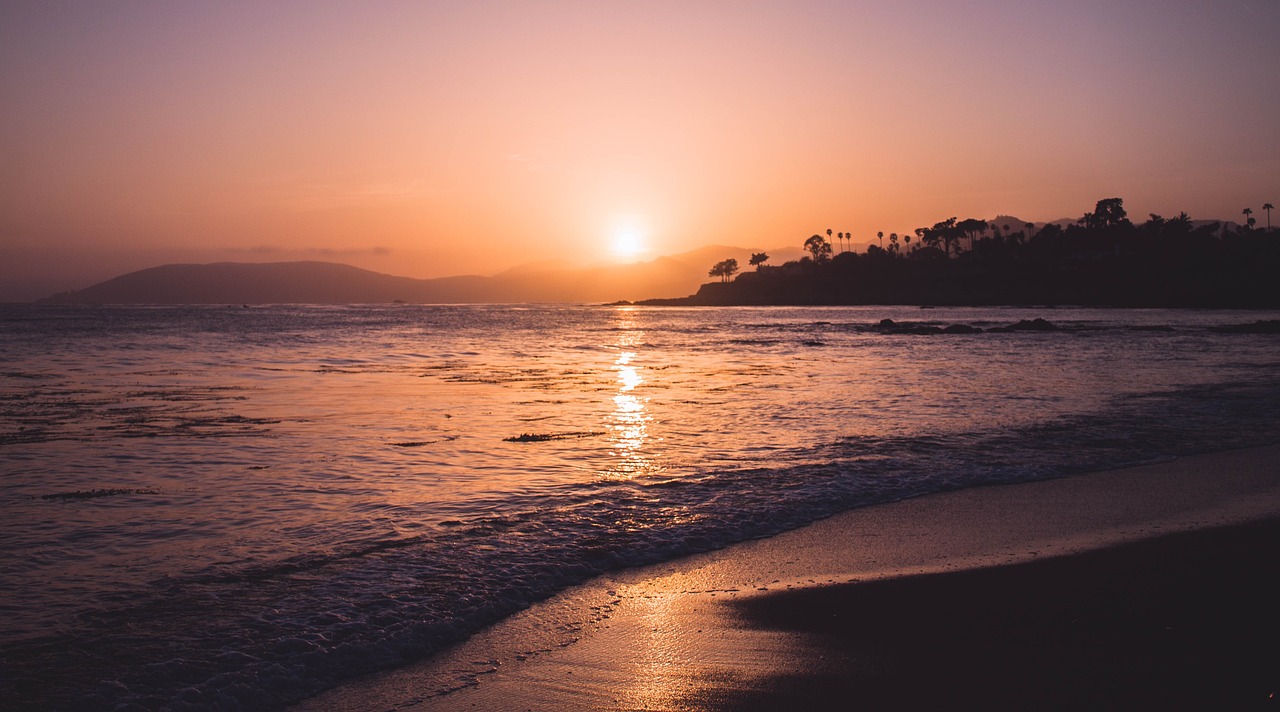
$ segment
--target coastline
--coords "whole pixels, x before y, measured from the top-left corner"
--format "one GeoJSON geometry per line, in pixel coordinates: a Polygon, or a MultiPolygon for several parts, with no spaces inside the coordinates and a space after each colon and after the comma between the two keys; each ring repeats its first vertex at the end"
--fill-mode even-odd
{"type": "MultiPolygon", "coordinates": [[[[855,510],[786,533],[671,562],[606,575],[557,595],[422,663],[353,681],[296,706],[295,710],[389,709],[432,710],[474,709],[699,710],[764,708],[800,699],[817,708],[850,701],[851,690],[881,689],[880,705],[891,706],[930,690],[949,705],[1071,706],[1063,696],[981,697],[980,693],[1026,690],[995,666],[986,681],[963,676],[937,677],[945,661],[991,662],[1016,650],[1001,643],[1000,632],[1016,629],[1038,613],[1022,605],[1030,598],[1001,597],[1022,576],[1054,596],[1031,596],[1058,611],[1125,609],[1160,587],[1168,609],[1212,614],[1223,607],[1257,621],[1252,630],[1274,632],[1276,617],[1225,586],[1257,588],[1253,576],[1275,557],[1280,509],[1280,446],[1190,456],[1167,462],[1033,483],[974,488],[855,510]],[[1046,580],[1104,583],[1146,561],[1163,561],[1166,579],[1138,573],[1125,587],[1137,598],[1121,599],[1094,586],[1047,585],[1046,580]],[[975,608],[948,605],[967,585],[971,601],[994,601],[981,612],[986,625],[942,639],[929,625],[973,619],[975,608]],[[916,636],[909,649],[888,645],[907,631],[916,636]],[[917,618],[903,608],[909,600],[926,600],[917,618]],[[1209,563],[1224,567],[1212,576],[1199,573],[1209,563]],[[907,686],[906,682],[931,679],[938,684],[907,686]],[[828,622],[843,612],[848,624],[828,622]]],[[[1173,681],[1171,667],[1129,673],[1103,662],[1114,683],[1089,701],[1118,703],[1153,681],[1173,681]]],[[[1121,627],[1101,624],[1090,641],[1114,643],[1121,627]]],[[[1191,639],[1188,647],[1222,640],[1212,637],[1191,639]]],[[[1149,650],[1183,650],[1146,641],[1149,650]]]]}

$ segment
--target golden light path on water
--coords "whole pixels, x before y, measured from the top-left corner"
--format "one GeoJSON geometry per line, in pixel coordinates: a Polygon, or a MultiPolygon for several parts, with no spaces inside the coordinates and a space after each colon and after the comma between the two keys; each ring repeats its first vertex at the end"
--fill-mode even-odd
{"type": "Polygon", "coordinates": [[[613,367],[616,372],[617,392],[613,397],[614,409],[609,418],[609,427],[613,449],[612,454],[619,459],[606,476],[610,479],[630,479],[655,469],[652,459],[647,456],[645,447],[649,439],[648,426],[651,416],[647,411],[648,397],[636,393],[636,389],[646,382],[635,362],[644,341],[644,334],[633,309],[621,308],[615,313],[619,353],[613,367]]]}

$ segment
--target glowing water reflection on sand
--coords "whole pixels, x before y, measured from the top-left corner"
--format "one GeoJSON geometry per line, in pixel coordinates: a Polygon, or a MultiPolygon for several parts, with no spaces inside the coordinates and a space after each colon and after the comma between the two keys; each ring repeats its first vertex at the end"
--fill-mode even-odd
{"type": "Polygon", "coordinates": [[[620,709],[648,710],[671,709],[673,701],[690,696],[697,688],[694,662],[690,658],[690,651],[680,638],[680,630],[669,609],[675,597],[668,593],[648,595],[641,603],[643,609],[639,616],[644,626],[639,629],[632,661],[634,672],[630,677],[631,683],[621,690],[620,709]]]}

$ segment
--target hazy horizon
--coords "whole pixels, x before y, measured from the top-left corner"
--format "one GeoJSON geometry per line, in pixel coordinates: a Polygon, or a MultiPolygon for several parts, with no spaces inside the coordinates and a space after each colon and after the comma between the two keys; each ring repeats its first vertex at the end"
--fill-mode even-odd
{"type": "MultiPolygon", "coordinates": [[[[218,259],[199,262],[185,261],[145,264],[133,269],[114,271],[99,265],[95,278],[51,291],[38,282],[34,288],[23,283],[0,285],[0,303],[26,303],[95,286],[119,277],[159,267],[179,265],[242,264],[278,264],[313,262],[346,265],[388,276],[427,280],[475,277],[500,280],[506,278],[528,280],[543,276],[554,281],[567,272],[587,274],[628,274],[632,282],[643,282],[647,273],[652,277],[664,261],[677,261],[687,268],[687,285],[674,289],[670,275],[654,280],[653,290],[642,293],[602,297],[586,289],[582,295],[568,301],[607,301],[615,299],[659,298],[683,296],[696,290],[699,285],[715,279],[701,269],[722,258],[734,257],[744,265],[750,255],[762,249],[769,257],[768,264],[773,267],[805,256],[801,244],[769,247],[727,245],[702,245],[677,253],[636,256],[629,258],[597,258],[593,261],[556,258],[530,261],[484,272],[445,274],[417,277],[396,270],[394,265],[387,268],[364,267],[361,260],[324,251],[313,251],[287,258],[261,254],[257,259],[218,259]]],[[[874,239],[842,244],[836,252],[848,250],[860,253],[880,241],[874,239]]],[[[1021,217],[1001,213],[988,219],[994,224],[1005,218],[1016,228],[1025,224],[1021,217]]],[[[1060,218],[1055,221],[1033,221],[1035,225],[1076,222],[1077,218],[1060,218]]],[[[1228,226],[1239,224],[1234,221],[1224,219],[1219,221],[1228,226]]]]}
{"type": "Polygon", "coordinates": [[[1122,196],[1131,216],[1190,214],[1195,219],[1237,220],[1248,206],[1263,225],[1262,204],[1280,198],[1280,90],[1272,73],[1280,63],[1280,7],[1206,2],[953,3],[925,0],[891,5],[813,1],[781,7],[755,2],[724,7],[675,3],[625,7],[561,1],[530,8],[502,4],[386,2],[358,7],[237,3],[209,6],[7,3],[0,11],[0,86],[6,95],[0,186],[0,301],[32,299],[160,264],[324,260],[414,278],[496,273],[534,261],[644,261],[709,245],[788,246],[824,229],[853,233],[855,246],[954,216],[1012,215],[1038,223],[1079,216],[1104,197],[1122,196]]]}

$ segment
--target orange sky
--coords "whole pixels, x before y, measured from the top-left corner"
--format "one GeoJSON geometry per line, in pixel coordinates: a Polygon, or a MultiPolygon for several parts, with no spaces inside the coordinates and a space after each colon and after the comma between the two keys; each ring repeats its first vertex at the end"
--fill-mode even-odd
{"type": "Polygon", "coordinates": [[[877,230],[904,232],[954,215],[1049,220],[1083,214],[1100,197],[1121,196],[1135,218],[1151,212],[1231,219],[1280,198],[1280,10],[1276,2],[1101,1],[709,2],[466,2],[272,3],[41,2],[0,6],[0,299],[31,299],[165,262],[325,259],[415,277],[494,272],[531,260],[610,260],[613,235],[624,228],[642,236],[646,258],[714,243],[766,248],[797,244],[829,227],[871,242],[877,230]]]}

